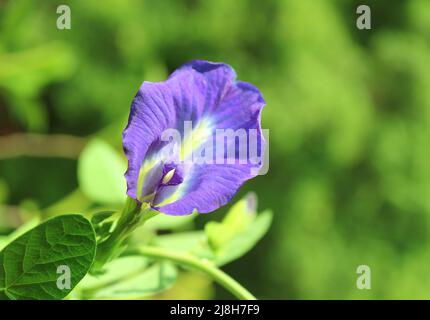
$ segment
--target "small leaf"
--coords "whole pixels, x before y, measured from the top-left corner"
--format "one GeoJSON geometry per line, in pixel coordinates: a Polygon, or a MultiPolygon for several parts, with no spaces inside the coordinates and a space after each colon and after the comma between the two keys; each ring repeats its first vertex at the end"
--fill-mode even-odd
{"type": "Polygon", "coordinates": [[[125,168],[125,162],[111,146],[102,140],[98,139],[94,139],[85,147],[80,156],[78,163],[78,179],[80,187],[86,196],[96,202],[106,204],[114,204],[123,203],[126,198],[126,188],[124,176],[125,168]]]}
{"type": "Polygon", "coordinates": [[[192,214],[183,216],[172,216],[164,214],[159,214],[146,222],[145,225],[148,228],[154,230],[174,230],[182,228],[192,223],[192,221],[198,216],[197,211],[192,214]]]}
{"type": "Polygon", "coordinates": [[[146,257],[128,256],[130,257],[122,257],[113,261],[106,265],[106,271],[103,275],[97,276],[87,276],[82,285],[82,294],[84,298],[101,299],[106,299],[119,298],[126,299],[141,298],[159,293],[168,289],[175,283],[177,276],[177,270],[174,265],[166,261],[160,262],[148,267],[149,261],[146,257]]]}
{"type": "Polygon", "coordinates": [[[257,216],[255,220],[242,232],[238,234],[232,239],[222,247],[217,250],[216,253],[215,263],[220,266],[226,264],[239,258],[251,250],[257,243],[267,232],[271,224],[272,218],[272,212],[269,210],[267,210],[257,216]]]}
{"type": "Polygon", "coordinates": [[[77,289],[88,295],[97,288],[104,287],[114,284],[122,280],[127,278],[129,275],[144,272],[148,266],[150,261],[149,258],[144,257],[140,256],[126,256],[114,260],[106,264],[103,273],[97,275],[87,274],[83,280],[82,280],[77,289]]]}
{"type": "Polygon", "coordinates": [[[91,219],[91,222],[94,228],[96,234],[97,242],[98,243],[100,243],[104,241],[111,233],[112,227],[114,223],[114,219],[112,219],[117,211],[102,211],[94,214],[93,215],[91,219]]]}
{"type": "Polygon", "coordinates": [[[214,261],[217,265],[223,265],[241,257],[255,246],[256,243],[262,238],[269,228],[272,220],[272,214],[269,210],[256,216],[256,197],[254,193],[249,193],[229,210],[222,222],[211,221],[205,225],[205,232],[208,238],[208,242],[213,251],[215,256],[214,261]]]}
{"type": "Polygon", "coordinates": [[[254,193],[249,193],[243,198],[231,207],[227,214],[221,223],[214,221],[208,222],[205,226],[205,232],[207,233],[209,242],[212,248],[216,250],[226,244],[238,234],[247,228],[250,223],[254,220],[256,213],[256,197],[254,193]]]}
{"type": "Polygon", "coordinates": [[[213,258],[213,254],[211,249],[208,245],[207,237],[204,231],[189,231],[157,236],[154,242],[155,245],[162,248],[166,248],[170,250],[186,252],[190,253],[201,258],[211,259],[213,258]]]}
{"type": "Polygon", "coordinates": [[[95,233],[89,221],[80,215],[64,215],[53,218],[23,234],[4,248],[0,253],[0,265],[4,266],[0,270],[0,298],[19,299],[61,299],[68,295],[71,291],[85,275],[91,267],[94,258],[96,247],[95,233]],[[56,284],[62,274],[58,272],[60,266],[67,267],[70,271],[70,288],[61,288],[56,284]]]}
{"type": "Polygon", "coordinates": [[[99,244],[105,240],[111,233],[113,222],[108,222],[106,223],[102,223],[104,224],[94,226],[95,232],[96,232],[97,242],[99,244]]]}
{"type": "Polygon", "coordinates": [[[102,223],[104,221],[112,216],[117,211],[102,211],[100,212],[94,213],[91,219],[91,223],[94,225],[102,223]]]}

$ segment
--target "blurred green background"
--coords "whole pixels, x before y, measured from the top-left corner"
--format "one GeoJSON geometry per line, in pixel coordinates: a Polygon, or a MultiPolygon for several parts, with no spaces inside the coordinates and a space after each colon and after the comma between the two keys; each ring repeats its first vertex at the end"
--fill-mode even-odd
{"type": "MultiPolygon", "coordinates": [[[[204,59],[229,63],[236,69],[239,79],[251,82],[261,89],[267,102],[263,115],[263,126],[270,130],[270,169],[268,174],[247,183],[236,198],[252,189],[258,194],[260,209],[271,208],[274,212],[274,223],[268,234],[254,250],[224,269],[262,299],[344,299],[430,298],[430,170],[428,140],[430,136],[430,0],[391,1],[235,0],[127,1],[111,0],[41,1],[0,1],[0,233],[7,234],[37,212],[59,213],[80,212],[92,205],[78,189],[77,158],[88,139],[97,135],[121,150],[121,130],[125,125],[131,101],[143,80],[162,81],[176,68],[191,59],[204,59]],[[356,29],[356,7],[367,3],[372,9],[372,30],[356,29]],[[358,290],[356,268],[362,264],[368,265],[372,272],[372,290],[358,290]],[[71,7],[72,30],[58,30],[56,9],[62,3],[71,7]]],[[[173,289],[160,298],[230,298],[227,293],[208,284],[204,277],[186,274],[173,289]]],[[[196,218],[198,227],[208,220],[220,220],[222,212],[196,218]]]]}

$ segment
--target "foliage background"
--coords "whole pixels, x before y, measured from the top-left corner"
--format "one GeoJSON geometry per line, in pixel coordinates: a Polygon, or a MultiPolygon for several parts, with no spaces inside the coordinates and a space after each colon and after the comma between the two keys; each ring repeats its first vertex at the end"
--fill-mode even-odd
{"type": "MultiPolygon", "coordinates": [[[[270,172],[244,185],[241,194],[253,189],[259,196],[259,207],[274,209],[274,224],[266,237],[250,254],[224,268],[260,298],[285,299],[361,298],[365,299],[430,298],[430,238],[430,173],[428,140],[430,135],[430,2],[426,0],[394,1],[390,0],[367,1],[372,10],[372,30],[360,31],[355,26],[357,6],[366,2],[347,0],[322,1],[300,0],[258,1],[244,0],[182,1],[94,0],[45,1],[17,0],[0,2],[0,232],[5,235],[36,214],[80,212],[93,206],[78,189],[77,160],[80,150],[90,137],[99,136],[121,150],[121,131],[126,122],[131,100],[143,80],[160,81],[181,64],[195,58],[226,62],[234,66],[240,79],[251,82],[261,89],[267,102],[263,115],[263,127],[270,129],[270,172]],[[72,30],[56,30],[56,7],[67,3],[72,9],[72,30]],[[356,269],[359,264],[370,265],[372,272],[372,290],[358,290],[356,269]]],[[[171,290],[154,298],[230,298],[228,294],[199,275],[186,273],[171,290]]],[[[196,218],[197,228],[209,220],[219,220],[223,213],[217,213],[196,218]]]]}

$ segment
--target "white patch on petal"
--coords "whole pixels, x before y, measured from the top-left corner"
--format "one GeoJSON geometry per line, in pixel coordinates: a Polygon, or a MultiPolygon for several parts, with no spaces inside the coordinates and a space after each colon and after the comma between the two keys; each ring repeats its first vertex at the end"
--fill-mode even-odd
{"type": "Polygon", "coordinates": [[[203,118],[192,128],[192,121],[184,121],[184,131],[183,144],[181,152],[181,161],[192,159],[192,155],[194,150],[199,149],[197,148],[205,143],[210,139],[213,139],[213,135],[214,129],[212,121],[208,118],[203,118]]]}

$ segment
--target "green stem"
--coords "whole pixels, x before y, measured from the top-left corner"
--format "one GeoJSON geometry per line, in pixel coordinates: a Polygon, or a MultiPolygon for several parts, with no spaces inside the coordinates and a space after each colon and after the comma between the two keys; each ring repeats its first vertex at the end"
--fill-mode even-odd
{"type": "Polygon", "coordinates": [[[92,273],[96,273],[102,270],[104,265],[120,253],[122,247],[124,242],[135,229],[136,227],[141,225],[149,219],[155,216],[158,212],[151,211],[149,208],[142,208],[133,198],[127,198],[125,206],[114,230],[107,240],[106,240],[97,246],[97,251],[95,260],[91,270],[92,273]]]}
{"type": "Polygon", "coordinates": [[[166,259],[181,265],[193,268],[207,274],[236,297],[241,300],[256,300],[256,298],[246,289],[230,276],[218,268],[213,264],[207,260],[203,260],[186,253],[179,253],[162,248],[146,246],[142,246],[131,250],[126,253],[130,255],[137,254],[158,259],[166,259]]]}

